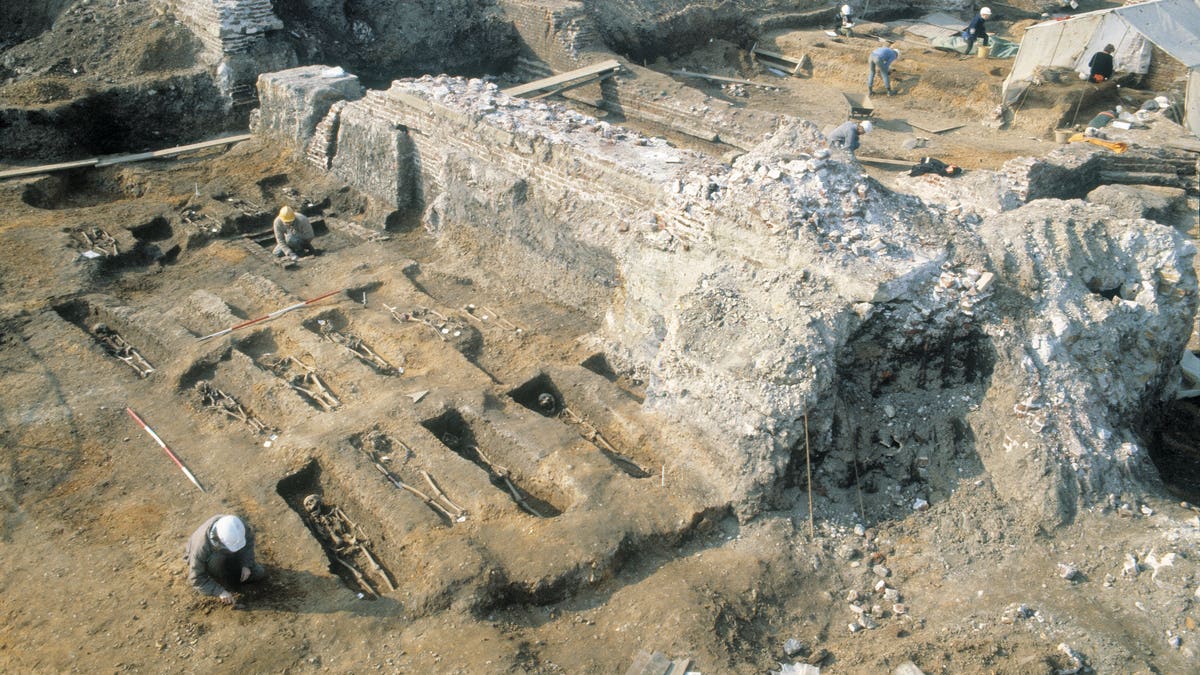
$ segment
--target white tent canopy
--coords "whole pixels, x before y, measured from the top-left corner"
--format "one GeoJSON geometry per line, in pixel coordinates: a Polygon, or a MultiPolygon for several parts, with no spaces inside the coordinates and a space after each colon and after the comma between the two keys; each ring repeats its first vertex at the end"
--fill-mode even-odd
{"type": "Polygon", "coordinates": [[[1024,34],[1011,71],[1003,86],[1006,92],[1012,83],[1029,79],[1039,67],[1070,68],[1086,74],[1091,56],[1108,44],[1115,45],[1114,65],[1119,72],[1146,73],[1150,63],[1150,41],[1192,70],[1189,75],[1187,105],[1187,125],[1193,132],[1200,131],[1200,106],[1190,105],[1200,99],[1200,91],[1193,91],[1200,83],[1197,71],[1200,67],[1200,0],[1152,0],[1147,2],[1080,14],[1066,19],[1045,22],[1029,27],[1024,34]]]}

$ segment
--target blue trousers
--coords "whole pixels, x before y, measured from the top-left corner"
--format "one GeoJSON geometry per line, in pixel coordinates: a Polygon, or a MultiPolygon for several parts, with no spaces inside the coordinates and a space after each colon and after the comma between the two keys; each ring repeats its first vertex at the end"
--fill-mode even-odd
{"type": "Polygon", "coordinates": [[[869,57],[869,65],[868,92],[872,91],[876,75],[877,68],[881,76],[886,90],[890,92],[892,89],[890,83],[890,64],[885,64],[880,62],[874,57],[869,57]]]}

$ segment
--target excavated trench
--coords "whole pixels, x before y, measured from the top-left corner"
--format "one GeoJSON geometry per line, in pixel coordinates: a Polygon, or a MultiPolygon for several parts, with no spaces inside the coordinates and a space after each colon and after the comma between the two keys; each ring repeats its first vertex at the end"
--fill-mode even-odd
{"type": "Polygon", "coordinates": [[[555,505],[554,498],[546,494],[536,494],[535,489],[523,483],[520,477],[513,474],[508,467],[498,462],[505,461],[496,446],[483,450],[483,441],[477,439],[474,429],[459,410],[451,409],[438,416],[423,421],[422,425],[448,449],[476,465],[487,474],[489,480],[496,489],[509,495],[515,504],[525,512],[539,518],[554,518],[562,514],[564,509],[555,505]]]}
{"type": "Polygon", "coordinates": [[[370,539],[363,524],[367,510],[345,491],[324,476],[317,460],[313,458],[303,469],[284,478],[277,483],[276,492],[300,518],[321,547],[329,561],[329,571],[341,578],[346,585],[365,599],[376,599],[394,586],[394,577],[379,552],[372,547],[370,539]]]}
{"type": "Polygon", "coordinates": [[[783,487],[805,487],[810,456],[814,491],[829,498],[837,511],[854,511],[864,524],[901,518],[928,503],[947,498],[961,479],[983,473],[967,414],[979,404],[987,390],[996,358],[987,336],[970,325],[948,326],[941,332],[913,331],[911,335],[899,334],[913,307],[894,305],[864,325],[838,362],[836,400],[828,429],[812,430],[793,445],[783,487]]]}
{"type": "Polygon", "coordinates": [[[1195,399],[1179,399],[1168,404],[1160,411],[1160,420],[1148,446],[1149,453],[1168,491],[1180,498],[1195,504],[1200,504],[1200,423],[1200,406],[1195,399]]]}
{"type": "Polygon", "coordinates": [[[547,374],[541,373],[509,392],[509,396],[524,407],[545,417],[556,419],[575,428],[582,437],[587,440],[617,468],[629,476],[636,478],[645,478],[652,475],[630,456],[628,452],[619,449],[602,434],[595,426],[572,409],[563,394],[547,374]]]}

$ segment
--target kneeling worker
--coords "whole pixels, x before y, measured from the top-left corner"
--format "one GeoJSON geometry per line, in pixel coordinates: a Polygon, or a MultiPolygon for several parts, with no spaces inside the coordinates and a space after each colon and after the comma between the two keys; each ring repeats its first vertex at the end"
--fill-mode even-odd
{"type": "Polygon", "coordinates": [[[274,254],[281,257],[285,256],[297,261],[299,254],[316,254],[317,250],[313,247],[311,243],[315,236],[310,222],[304,215],[296,213],[291,207],[284,205],[272,224],[276,243],[274,254]]]}
{"type": "Polygon", "coordinates": [[[1114,58],[1115,46],[1111,44],[1107,44],[1103,50],[1095,53],[1092,57],[1089,63],[1090,72],[1089,79],[1093,82],[1098,83],[1111,79],[1114,69],[1114,58]]]}
{"type": "Polygon", "coordinates": [[[265,577],[265,568],[255,560],[253,531],[248,530],[241,519],[232,515],[217,515],[209,519],[194,532],[189,539],[185,552],[189,567],[189,580],[195,589],[202,594],[216,597],[226,604],[234,604],[235,600],[229,588],[248,582],[257,581],[265,577]]]}
{"type": "Polygon", "coordinates": [[[835,129],[828,137],[830,147],[844,148],[853,154],[860,145],[860,135],[870,133],[873,127],[872,122],[868,121],[857,122],[852,120],[846,122],[835,129]]]}

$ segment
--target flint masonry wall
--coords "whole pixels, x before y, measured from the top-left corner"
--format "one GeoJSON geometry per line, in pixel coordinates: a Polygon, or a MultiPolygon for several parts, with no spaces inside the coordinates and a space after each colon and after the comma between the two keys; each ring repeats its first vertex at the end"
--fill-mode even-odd
{"type": "MultiPolygon", "coordinates": [[[[874,191],[849,164],[796,158],[822,143],[813,126],[795,121],[768,148],[736,168],[554,105],[502,96],[494,85],[441,76],[394,82],[388,91],[370,91],[360,100],[335,103],[318,130],[335,114],[339,121],[331,173],[388,204],[422,209],[424,225],[446,245],[458,249],[467,275],[477,268],[591,314],[602,326],[607,354],[652,376],[656,384],[646,403],[692,428],[686,420],[706,419],[705,440],[689,451],[688,462],[708,466],[736,502],[750,505],[777,486],[810,389],[830,386],[834,350],[818,348],[809,329],[790,333],[770,316],[808,316],[798,308],[780,309],[793,302],[790,290],[804,284],[823,249],[845,250],[848,257],[818,284],[819,293],[833,294],[836,307],[819,320],[832,322],[828,335],[845,336],[851,301],[891,298],[932,275],[938,254],[890,254],[888,244],[859,245],[895,222],[917,223],[922,217],[897,206],[896,213],[866,215],[859,201],[874,191]],[[727,357],[732,339],[771,343],[774,356],[753,366],[727,357]],[[734,321],[710,315],[713,287],[748,294],[734,321]],[[820,381],[795,377],[796,357],[822,363],[820,381]],[[773,300],[763,300],[755,276],[763,269],[779,291],[773,300]],[[693,333],[723,337],[697,343],[693,333]],[[679,317],[680,300],[691,309],[679,317]],[[784,384],[763,387],[763,378],[784,384]]],[[[263,110],[262,120],[289,118],[263,110]]]]}
{"type": "MultiPolygon", "coordinates": [[[[525,254],[541,245],[521,246],[522,239],[550,243],[551,254],[536,265],[554,264],[561,281],[546,291],[579,308],[607,301],[608,289],[615,283],[612,258],[560,228],[561,216],[551,217],[548,211],[574,209],[597,230],[613,232],[635,214],[653,210],[666,193],[665,186],[687,178],[682,166],[665,161],[677,151],[666,147],[646,148],[646,156],[638,156],[627,144],[615,142],[608,124],[582,130],[585,118],[565,111],[557,122],[580,130],[557,138],[540,134],[538,128],[521,129],[489,122],[487,113],[478,113],[451,101],[443,103],[438,96],[450,96],[450,88],[436,84],[449,78],[423,78],[413,83],[396,82],[388,91],[369,91],[363,98],[341,107],[336,153],[330,166],[333,174],[393,206],[420,205],[433,221],[454,216],[442,195],[455,190],[457,182],[470,179],[477,190],[481,184],[524,215],[521,224],[511,230],[501,246],[513,245],[525,254]]],[[[661,208],[656,211],[664,237],[702,236],[700,225],[684,213],[661,208]]],[[[497,96],[495,87],[473,80],[468,86],[479,96],[497,96]]],[[[527,102],[515,100],[517,106],[530,106],[527,102]]]]}
{"type": "MultiPolygon", "coordinates": [[[[594,337],[616,363],[642,372],[648,384],[644,405],[680,433],[679,459],[713,480],[712,488],[747,515],[779,490],[809,420],[823,489],[843,489],[850,447],[887,456],[860,458],[867,467],[896,460],[895,446],[880,452],[832,420],[854,420],[867,439],[878,429],[909,448],[913,440],[892,421],[913,416],[917,442],[929,441],[925,428],[941,429],[941,441],[918,446],[910,459],[927,458],[951,476],[984,464],[1001,493],[1040,519],[1062,523],[1078,504],[1139,481],[1141,453],[1124,427],[1163,394],[1171,369],[1161,355],[1179,353],[1190,329],[1196,298],[1191,246],[1170,228],[1112,217],[1107,209],[1044,199],[1016,209],[1004,229],[940,212],[872,184],[842,153],[829,151],[811,124],[794,121],[728,165],[557,106],[507,97],[489,83],[442,76],[394,82],[390,89],[335,103],[317,129],[339,117],[330,171],[391,205],[420,208],[424,226],[462,263],[461,273],[532,290],[591,314],[600,327],[594,337]],[[899,368],[932,344],[955,345],[940,370],[967,375],[898,389],[878,399],[870,380],[880,352],[899,368]],[[1073,359],[1055,358],[1069,336],[1104,336],[1104,344],[1073,359]],[[996,297],[948,271],[968,265],[961,278],[982,280],[980,269],[996,270],[996,297]],[[1089,368],[1103,372],[1102,396],[1086,395],[1089,368]],[[1026,386],[991,387],[993,371],[1009,382],[1023,372],[1026,386]],[[1100,293],[1115,286],[1124,289],[1115,304],[1100,293]]],[[[884,509],[941,494],[908,480],[900,497],[885,494],[884,509]]],[[[292,119],[264,110],[262,119],[292,119]]]]}

